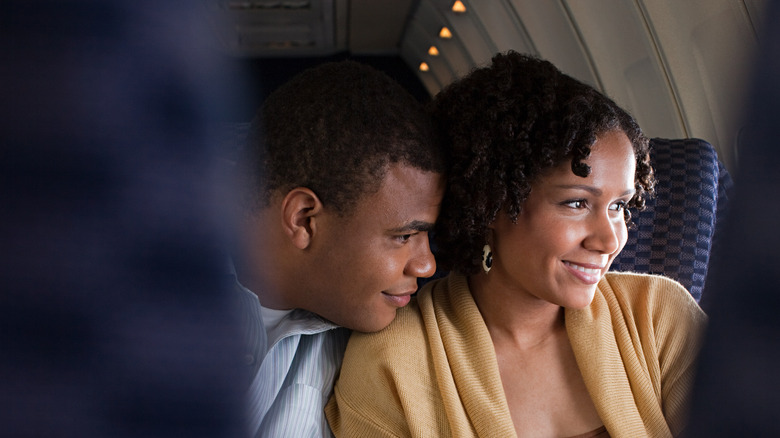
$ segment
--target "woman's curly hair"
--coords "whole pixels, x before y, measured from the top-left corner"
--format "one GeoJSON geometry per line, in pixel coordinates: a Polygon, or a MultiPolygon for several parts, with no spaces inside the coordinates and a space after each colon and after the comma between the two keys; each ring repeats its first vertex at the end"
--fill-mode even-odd
{"type": "MultiPolygon", "coordinates": [[[[506,212],[513,221],[517,219],[536,179],[545,171],[570,160],[573,173],[582,177],[587,177],[591,169],[582,161],[588,158],[593,144],[599,135],[613,131],[624,131],[633,146],[636,158],[635,195],[628,204],[629,208],[643,209],[646,197],[651,196],[655,180],[650,163],[648,140],[632,117],[610,99],[591,87],[564,74],[549,62],[510,51],[494,56],[491,65],[478,69],[447,87],[436,96],[431,105],[432,114],[446,148],[449,162],[448,183],[435,233],[438,261],[443,268],[469,274],[477,273],[480,268],[482,248],[486,242],[490,225],[500,211],[506,212]]],[[[631,220],[627,209],[626,220],[631,220]]]]}

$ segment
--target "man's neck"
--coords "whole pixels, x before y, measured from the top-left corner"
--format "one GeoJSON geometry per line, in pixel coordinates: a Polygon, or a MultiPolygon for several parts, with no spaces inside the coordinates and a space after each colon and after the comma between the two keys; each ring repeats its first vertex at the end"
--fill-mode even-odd
{"type": "Polygon", "coordinates": [[[276,310],[289,310],[295,307],[285,296],[281,291],[285,290],[278,280],[273,275],[266,272],[258,272],[240,261],[236,260],[235,265],[236,274],[238,282],[257,296],[261,305],[266,308],[276,310]]]}

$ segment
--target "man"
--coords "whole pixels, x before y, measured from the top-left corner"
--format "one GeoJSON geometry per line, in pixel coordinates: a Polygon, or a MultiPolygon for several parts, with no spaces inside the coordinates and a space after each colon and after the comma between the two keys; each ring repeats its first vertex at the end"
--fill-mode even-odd
{"type": "Polygon", "coordinates": [[[324,64],[301,73],[270,95],[254,122],[249,138],[247,206],[243,220],[244,256],[234,261],[244,303],[249,349],[246,356],[255,376],[249,388],[249,428],[257,436],[330,436],[323,412],[343,356],[349,329],[370,332],[385,328],[417,289],[417,278],[432,276],[436,265],[428,243],[428,233],[437,217],[443,192],[443,160],[427,116],[419,103],[389,77],[369,67],[351,61],[324,64]]]}

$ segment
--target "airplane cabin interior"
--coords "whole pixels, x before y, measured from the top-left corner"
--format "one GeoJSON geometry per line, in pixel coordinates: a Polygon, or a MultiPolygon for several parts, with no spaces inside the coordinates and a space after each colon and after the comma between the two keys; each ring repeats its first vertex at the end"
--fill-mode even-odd
{"type": "Polygon", "coordinates": [[[738,161],[741,125],[735,114],[744,105],[745,83],[756,49],[767,0],[611,0],[589,1],[567,0],[544,1],[524,0],[218,0],[208,3],[214,14],[216,39],[223,50],[238,59],[261,64],[261,71],[289,71],[290,66],[305,58],[311,62],[339,54],[369,59],[379,57],[401,60],[391,68],[409,70],[396,75],[414,74],[430,96],[474,67],[489,62],[494,53],[511,49],[548,59],[566,73],[596,87],[631,112],[650,138],[701,138],[711,143],[728,170],[738,161]]]}

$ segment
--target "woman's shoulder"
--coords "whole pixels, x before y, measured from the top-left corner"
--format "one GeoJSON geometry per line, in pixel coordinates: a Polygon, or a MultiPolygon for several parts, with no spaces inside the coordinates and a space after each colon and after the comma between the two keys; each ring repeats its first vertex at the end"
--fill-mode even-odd
{"type": "Polygon", "coordinates": [[[629,272],[608,272],[604,277],[600,286],[600,290],[617,295],[644,299],[659,298],[676,301],[695,302],[692,296],[682,284],[672,278],[660,275],[629,272]]]}
{"type": "Polygon", "coordinates": [[[431,367],[430,363],[429,342],[419,301],[422,290],[407,306],[397,310],[396,317],[389,326],[379,331],[371,333],[353,332],[349,340],[342,365],[338,386],[342,398],[364,397],[360,394],[378,394],[396,386],[402,381],[407,385],[415,385],[410,380],[418,380],[427,375],[425,370],[431,367]]]}
{"type": "Polygon", "coordinates": [[[426,359],[425,352],[429,351],[429,330],[425,323],[432,324],[431,320],[436,310],[433,294],[442,294],[442,287],[446,288],[448,278],[442,278],[430,282],[424,285],[412,299],[408,305],[397,310],[395,319],[384,329],[373,333],[353,332],[349,340],[344,363],[355,362],[384,366],[391,364],[405,363],[410,364],[426,359]]]}
{"type": "Polygon", "coordinates": [[[625,272],[609,272],[604,277],[598,288],[608,301],[613,299],[620,303],[623,308],[646,311],[653,313],[661,312],[683,315],[688,314],[697,319],[706,317],[696,301],[683,285],[671,278],[661,275],[625,272]]]}
{"type": "MultiPolygon", "coordinates": [[[[396,317],[390,325],[381,331],[370,333],[353,332],[348,344],[338,381],[326,410],[332,428],[350,436],[374,436],[379,431],[381,436],[410,436],[408,424],[412,421],[404,407],[414,405],[415,414],[425,418],[440,418],[440,392],[437,382],[430,345],[429,332],[425,324],[426,310],[422,309],[426,300],[430,301],[432,284],[428,283],[407,306],[397,310],[396,317]]],[[[446,428],[446,420],[442,427],[446,428]]]]}
{"type": "Polygon", "coordinates": [[[349,340],[348,350],[358,350],[359,355],[372,355],[377,358],[387,356],[391,358],[399,352],[408,349],[410,345],[415,345],[423,340],[424,330],[423,320],[418,301],[419,296],[414,296],[408,305],[397,310],[395,319],[385,328],[379,331],[370,333],[353,332],[349,340]]]}
{"type": "Polygon", "coordinates": [[[644,273],[615,271],[610,271],[605,274],[604,278],[613,283],[616,282],[637,283],[644,284],[657,284],[669,287],[677,287],[685,289],[679,282],[670,277],[661,275],[644,273]]]}

